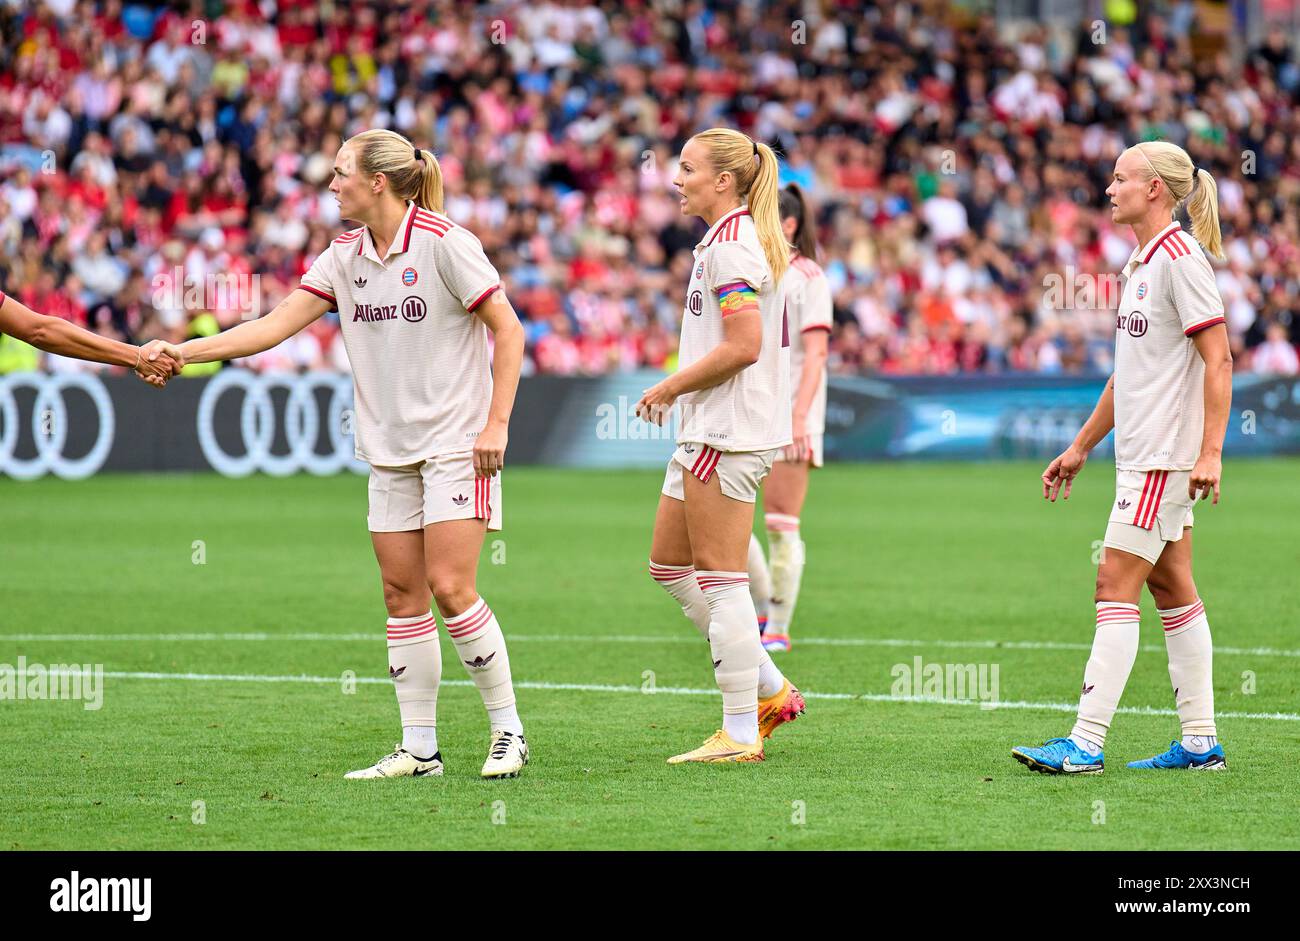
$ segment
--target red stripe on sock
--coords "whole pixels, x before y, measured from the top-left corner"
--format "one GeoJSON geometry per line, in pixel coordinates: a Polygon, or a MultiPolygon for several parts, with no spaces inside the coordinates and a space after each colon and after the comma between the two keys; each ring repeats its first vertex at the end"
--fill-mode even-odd
{"type": "Polygon", "coordinates": [[[437,633],[437,624],[435,623],[421,629],[412,631],[404,631],[389,630],[387,636],[389,640],[406,639],[437,633]]]}
{"type": "Polygon", "coordinates": [[[407,624],[394,624],[390,622],[386,625],[389,633],[414,630],[426,627],[432,624],[436,626],[436,616],[431,616],[418,622],[407,624]]]}
{"type": "Polygon", "coordinates": [[[1174,630],[1191,622],[1201,616],[1204,612],[1204,604],[1198,601],[1190,610],[1180,615],[1166,619],[1162,617],[1163,626],[1165,631],[1174,630]]]}
{"type": "Polygon", "coordinates": [[[484,604],[482,610],[472,617],[453,625],[451,621],[446,622],[449,636],[457,639],[473,633],[487,623],[493,617],[491,609],[484,604]]]}

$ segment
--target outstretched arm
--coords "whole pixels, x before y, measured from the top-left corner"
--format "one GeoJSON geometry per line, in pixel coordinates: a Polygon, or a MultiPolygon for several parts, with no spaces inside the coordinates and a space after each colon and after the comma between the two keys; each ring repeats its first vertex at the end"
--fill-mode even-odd
{"type": "Polygon", "coordinates": [[[1073,480],[1081,470],[1091,450],[1106,437],[1114,427],[1114,378],[1112,374],[1091,415],[1082,428],[1069,448],[1051,462],[1042,475],[1043,497],[1053,502],[1064,484],[1063,499],[1069,499],[1073,480]]]}
{"type": "Polygon", "coordinates": [[[163,353],[182,357],[182,363],[199,363],[237,359],[270,349],[301,330],[326,313],[332,307],[328,300],[304,290],[295,289],[268,314],[256,320],[245,323],[217,335],[188,341],[177,348],[160,343],[148,353],[149,360],[163,353]]]}
{"type": "Polygon", "coordinates": [[[504,453],[508,438],[508,424],[513,408],[522,364],[525,342],[524,331],[503,289],[499,289],[475,309],[474,315],[480,318],[493,334],[494,342],[493,364],[493,392],[486,425],[476,439],[473,456],[476,476],[493,477],[503,467],[504,453]]]}
{"type": "Polygon", "coordinates": [[[141,348],[104,337],[55,317],[38,314],[11,297],[0,294],[0,331],[46,352],[89,361],[131,368],[143,379],[161,387],[169,377],[179,371],[179,366],[169,357],[156,357],[152,361],[143,357],[141,348]]]}

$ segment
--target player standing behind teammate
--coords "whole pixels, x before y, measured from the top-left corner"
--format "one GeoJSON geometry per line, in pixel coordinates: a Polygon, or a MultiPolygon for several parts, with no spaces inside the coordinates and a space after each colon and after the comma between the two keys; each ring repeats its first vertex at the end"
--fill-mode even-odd
{"type": "Polygon", "coordinates": [[[516,706],[506,645],[497,620],[474,586],[484,531],[501,529],[501,472],[524,346],[523,330],[477,237],[443,215],[443,179],[436,158],[390,130],[369,130],[350,139],[339,150],[330,189],[338,198],[341,216],[364,224],[336,238],[302,278],[301,286],[265,317],[213,337],[188,342],[178,349],[187,363],[243,358],[276,345],[336,308],[355,382],[357,457],[370,463],[369,527],[382,578],[386,607],[389,662],[403,727],[403,742],[373,766],[347,774],[348,779],[442,774],[443,765],[436,738],[436,703],[441,674],[441,651],[429,595],[435,599],[457,653],[477,687],[489,714],[491,740],[483,777],[514,777],[528,760],[528,751],[516,706]],[[495,334],[495,354],[490,370],[486,330],[495,334]]]}
{"type": "Polygon", "coordinates": [[[764,759],[763,738],[804,710],[803,700],[761,648],[745,567],[758,487],[771,468],[777,450],[791,442],[788,337],[781,282],[790,260],[778,213],[777,159],[772,150],[731,129],[714,128],[693,136],[684,146],[674,184],[681,196],[681,213],[701,217],[709,227],[694,253],[694,265],[683,316],[678,371],[646,391],[636,406],[637,415],[662,425],[667,409],[680,399],[682,406],[677,449],[669,463],[656,515],[649,573],[672,595],[710,644],[716,680],[723,697],[723,726],[696,750],[667,759],[669,763],[755,761],[764,759]]]}
{"type": "Polygon", "coordinates": [[[800,539],[800,516],[809,484],[809,468],[823,466],[823,441],[827,388],[826,365],[829,333],[833,323],[833,307],[828,280],[816,260],[817,248],[812,214],[800,187],[792,182],[780,192],[779,205],[783,235],[795,248],[784,280],[785,307],[790,339],[790,373],[794,390],[792,412],[792,444],[778,452],[771,473],[763,485],[763,501],[771,564],[770,572],[757,537],[751,533],[749,551],[749,578],[764,648],[769,651],[790,651],[790,628],[805,563],[804,543],[800,539]]]}
{"type": "Polygon", "coordinates": [[[1139,245],[1124,268],[1125,282],[1118,314],[1114,373],[1094,411],[1070,447],[1049,465],[1042,477],[1044,497],[1054,501],[1063,484],[1066,498],[1091,449],[1114,427],[1118,493],[1110,515],[1096,587],[1096,634],[1085,672],[1077,720],[1071,735],[1035,748],[1017,747],[1011,754],[1032,769],[1048,773],[1102,773],[1104,740],[1139,649],[1139,602],[1143,583],[1150,588],[1162,620],[1182,737],[1161,755],[1128,764],[1130,768],[1218,770],[1227,767],[1214,722],[1211,635],[1204,607],[1192,578],[1192,508],[1198,497],[1219,503],[1222,448],[1231,402],[1232,363],[1221,297],[1202,249],[1222,258],[1216,185],[1209,172],[1196,168],[1184,150],[1167,142],[1149,142],[1127,149],[1119,158],[1109,188],[1114,222],[1131,225],[1139,245]],[[1186,201],[1194,240],[1171,218],[1175,208],[1186,201]]]}

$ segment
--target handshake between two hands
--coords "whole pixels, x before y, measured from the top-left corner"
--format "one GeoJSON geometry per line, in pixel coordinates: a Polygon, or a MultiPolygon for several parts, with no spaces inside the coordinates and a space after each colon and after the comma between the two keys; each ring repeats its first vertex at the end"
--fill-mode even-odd
{"type": "Polygon", "coordinates": [[[134,368],[136,375],[144,381],[159,388],[163,388],[172,377],[180,374],[186,362],[181,348],[161,340],[152,340],[140,347],[137,362],[134,368]]]}

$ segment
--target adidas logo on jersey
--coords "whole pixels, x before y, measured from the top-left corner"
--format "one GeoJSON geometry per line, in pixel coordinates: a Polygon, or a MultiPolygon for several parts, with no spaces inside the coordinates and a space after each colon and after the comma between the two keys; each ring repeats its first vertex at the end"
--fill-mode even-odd
{"type": "Polygon", "coordinates": [[[365,287],[367,283],[367,279],[359,277],[353,281],[357,289],[360,289],[365,287]]]}
{"type": "Polygon", "coordinates": [[[458,494],[456,497],[452,498],[452,502],[458,506],[465,506],[468,502],[468,498],[458,494]]]}

